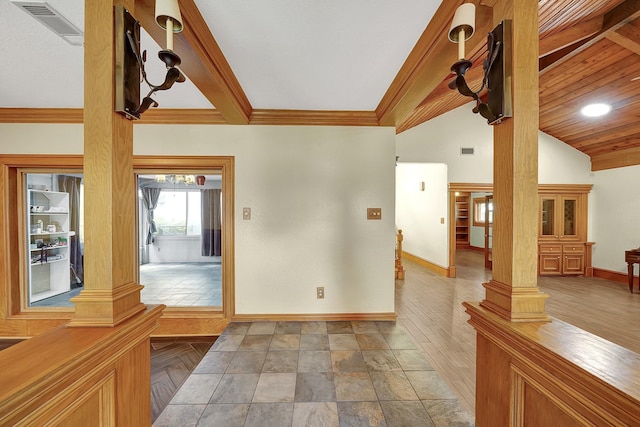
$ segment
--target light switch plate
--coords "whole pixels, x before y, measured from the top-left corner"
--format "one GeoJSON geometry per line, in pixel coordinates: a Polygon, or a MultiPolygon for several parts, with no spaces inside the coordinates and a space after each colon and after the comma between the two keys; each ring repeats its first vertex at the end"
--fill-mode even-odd
{"type": "Polygon", "coordinates": [[[251,218],[251,208],[247,207],[246,207],[244,208],[243,209],[243,220],[250,220],[251,218]]]}
{"type": "Polygon", "coordinates": [[[367,208],[367,219],[370,220],[381,220],[381,208],[367,208]]]}

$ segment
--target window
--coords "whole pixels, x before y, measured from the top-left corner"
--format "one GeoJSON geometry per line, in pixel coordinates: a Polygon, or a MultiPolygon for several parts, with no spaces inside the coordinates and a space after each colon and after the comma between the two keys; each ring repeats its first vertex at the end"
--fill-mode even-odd
{"type": "MultiPolygon", "coordinates": [[[[473,198],[473,226],[484,226],[485,224],[486,205],[484,197],[473,198]]],[[[493,224],[493,203],[492,200],[489,204],[489,224],[493,224]]]]}
{"type": "Polygon", "coordinates": [[[201,233],[201,195],[199,191],[170,191],[162,190],[160,193],[157,206],[154,212],[154,217],[159,235],[171,236],[182,235],[192,235],[199,236],[201,233]]]}

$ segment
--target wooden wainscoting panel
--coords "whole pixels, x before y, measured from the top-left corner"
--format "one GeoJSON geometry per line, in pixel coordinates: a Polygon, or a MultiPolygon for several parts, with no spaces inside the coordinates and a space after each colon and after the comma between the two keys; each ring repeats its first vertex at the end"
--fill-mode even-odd
{"type": "Polygon", "coordinates": [[[469,322],[477,331],[477,357],[476,425],[480,427],[502,425],[509,425],[509,415],[512,405],[521,400],[513,396],[522,390],[513,390],[514,381],[504,381],[511,376],[514,365],[525,380],[522,415],[525,425],[563,426],[568,425],[640,425],[640,355],[557,319],[550,322],[510,322],[474,303],[462,303],[471,317],[469,322]],[[511,396],[511,401],[504,402],[503,395],[511,396]],[[554,417],[548,418],[540,413],[547,413],[554,417]]]}
{"type": "MultiPolygon", "coordinates": [[[[72,418],[69,408],[84,398],[93,394],[106,383],[106,387],[101,391],[100,404],[107,411],[98,416],[108,425],[137,426],[149,425],[151,420],[150,397],[150,352],[149,336],[156,326],[164,305],[151,307],[113,328],[79,328],[59,327],[46,333],[12,346],[0,352],[0,366],[10,366],[11,369],[0,370],[0,425],[43,425],[36,420],[54,420],[72,418]],[[114,413],[116,418],[111,423],[109,413],[114,413]],[[107,408],[114,406],[114,412],[107,408]],[[114,376],[114,380],[109,380],[110,375],[114,376]],[[118,397],[113,399],[110,394],[118,397]]],[[[92,401],[77,408],[81,412],[94,405],[92,401]]]]}
{"type": "Polygon", "coordinates": [[[582,423],[567,414],[551,401],[547,396],[525,382],[524,397],[523,426],[570,427],[578,427],[588,425],[588,420],[584,419],[582,423]]]}

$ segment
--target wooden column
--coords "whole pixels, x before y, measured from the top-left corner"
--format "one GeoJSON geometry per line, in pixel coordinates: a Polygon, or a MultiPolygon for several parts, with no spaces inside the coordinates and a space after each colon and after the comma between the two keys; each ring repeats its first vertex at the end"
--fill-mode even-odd
{"type": "Polygon", "coordinates": [[[485,284],[486,296],[481,306],[506,319],[514,321],[545,321],[549,319],[544,310],[544,303],[547,295],[540,292],[537,286],[538,184],[538,130],[539,126],[538,61],[538,3],[530,0],[497,0],[493,10],[494,26],[506,19],[512,20],[512,66],[511,79],[513,103],[513,116],[494,127],[494,186],[495,220],[493,244],[493,279],[485,284]]]}
{"type": "Polygon", "coordinates": [[[84,130],[85,227],[85,289],[72,300],[77,308],[69,326],[114,326],[146,308],[140,301],[141,286],[134,281],[135,267],[135,226],[136,186],[133,171],[133,123],[114,111],[114,4],[122,4],[133,14],[134,0],[106,1],[86,0],[85,5],[85,31],[84,64],[85,69],[84,130]]]}

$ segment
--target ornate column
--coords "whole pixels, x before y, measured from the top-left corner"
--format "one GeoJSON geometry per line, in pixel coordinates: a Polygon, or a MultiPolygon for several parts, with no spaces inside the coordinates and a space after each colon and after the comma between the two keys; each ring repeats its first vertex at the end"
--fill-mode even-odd
{"type": "Polygon", "coordinates": [[[136,186],[133,171],[133,123],[114,111],[114,4],[122,4],[133,13],[134,0],[108,1],[86,0],[85,5],[85,35],[84,58],[85,73],[84,128],[85,228],[85,287],[78,296],[72,299],[76,307],[70,326],[114,326],[146,308],[140,301],[141,285],[135,283],[135,226],[136,186]]]}
{"type": "Polygon", "coordinates": [[[493,243],[493,279],[485,284],[486,294],[481,306],[510,321],[549,321],[544,309],[544,303],[548,295],[541,293],[537,287],[538,187],[538,131],[539,127],[538,60],[538,3],[530,0],[497,0],[493,6],[494,27],[506,18],[512,20],[512,56],[511,81],[505,82],[512,86],[513,116],[494,127],[494,185],[495,221],[493,243]]]}

